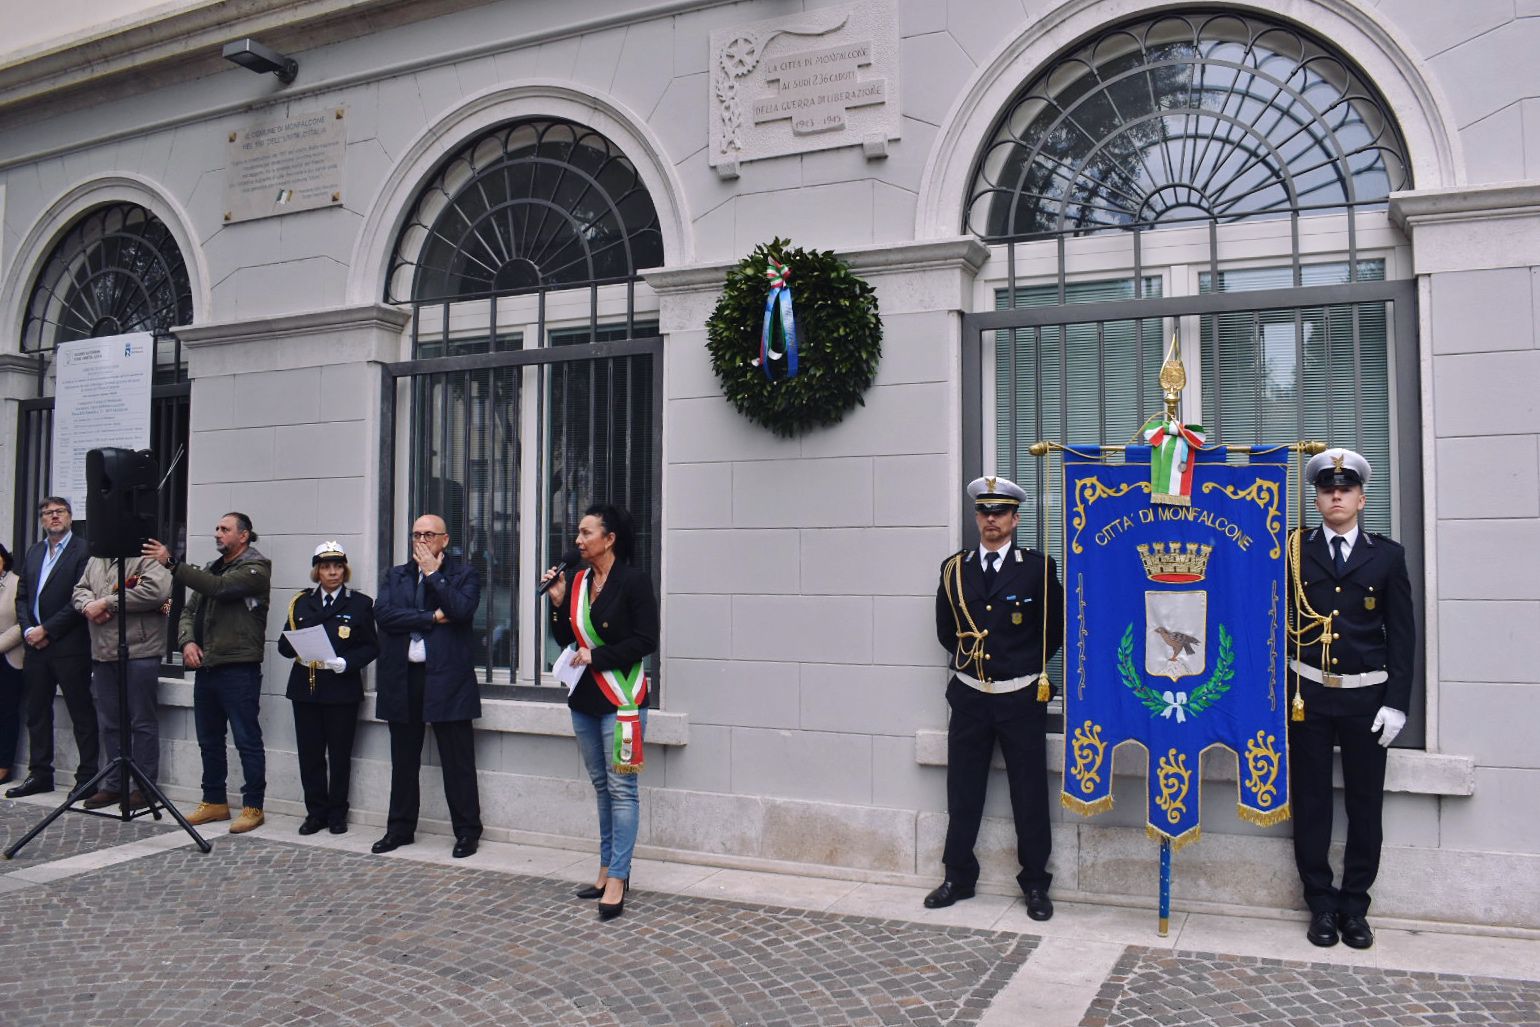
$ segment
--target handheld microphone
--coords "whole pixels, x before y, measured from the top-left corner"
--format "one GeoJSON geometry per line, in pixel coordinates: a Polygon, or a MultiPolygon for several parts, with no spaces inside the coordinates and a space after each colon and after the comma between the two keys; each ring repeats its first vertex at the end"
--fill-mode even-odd
{"type": "Polygon", "coordinates": [[[581,559],[579,552],[574,548],[563,553],[557,567],[558,573],[540,584],[535,594],[537,598],[545,594],[561,576],[565,572],[578,564],[581,559]]]}

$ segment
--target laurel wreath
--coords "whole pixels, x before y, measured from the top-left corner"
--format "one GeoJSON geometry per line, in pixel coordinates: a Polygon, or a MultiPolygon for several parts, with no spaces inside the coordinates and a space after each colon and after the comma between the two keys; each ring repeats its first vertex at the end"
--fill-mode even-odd
{"type": "MultiPolygon", "coordinates": [[[[1211,677],[1191,693],[1184,708],[1188,714],[1201,714],[1228,693],[1234,672],[1234,656],[1232,638],[1222,623],[1219,627],[1220,645],[1219,657],[1211,677]]],[[[1138,672],[1133,659],[1134,627],[1131,621],[1126,629],[1118,648],[1118,668],[1124,684],[1154,716],[1164,713],[1169,705],[1161,693],[1144,682],[1138,672]]]]}
{"type": "Polygon", "coordinates": [[[803,250],[778,237],[758,247],[728,272],[722,294],[707,322],[708,343],[713,369],[728,401],[747,418],[781,436],[792,437],[816,427],[837,424],[853,407],[864,404],[864,393],[873,383],[881,353],[882,323],[874,290],[831,251],[803,250]],[[757,363],[767,290],[765,272],[771,259],[788,266],[798,328],[800,371],[793,377],[768,377],[757,363]]]}

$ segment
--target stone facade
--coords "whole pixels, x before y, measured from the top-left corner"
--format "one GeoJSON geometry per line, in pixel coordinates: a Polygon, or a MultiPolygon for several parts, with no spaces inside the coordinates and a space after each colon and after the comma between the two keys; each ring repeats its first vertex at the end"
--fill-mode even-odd
{"type": "MultiPolygon", "coordinates": [[[[381,364],[406,358],[411,310],[382,302],[390,252],[408,207],[441,158],[481,130],[519,116],[561,116],[602,131],[632,159],[658,210],[667,264],[643,276],[665,340],[662,507],[663,695],[643,801],[642,845],[700,861],[743,866],[801,865],[868,879],[921,880],[936,874],[945,824],[943,663],[930,626],[937,563],[962,540],[961,314],[980,310],[1003,268],[988,246],[958,234],[975,155],[1006,100],[1050,58],[1095,29],[1156,6],[1136,0],[891,0],[901,73],[886,101],[900,122],[883,140],[742,161],[726,176],[710,154],[712,39],[741,26],[839,7],[825,3],[448,0],[415,4],[330,0],[299,6],[263,0],[218,25],[196,4],[103,32],[87,27],[0,65],[0,424],[16,425],[16,402],[37,393],[36,361],[15,344],[36,270],[74,218],[105,201],[141,203],[168,225],[190,267],[195,318],[181,333],[191,385],[190,559],[211,558],[205,529],[228,508],[252,513],[274,565],[275,597],[303,586],[316,539],[343,539],[362,587],[377,579],[380,520],[406,512],[379,509],[381,364]],[[705,324],[727,266],[773,235],[841,252],[877,289],[885,326],[881,371],[863,406],[837,426],[787,442],[754,428],[723,402],[704,348],[705,324]],[[347,146],[340,206],[231,224],[222,218],[228,133],[291,109],[346,109],[347,146]],[[301,76],[289,87],[218,61],[218,43],[248,33],[299,58],[301,76]]],[[[1521,646],[1540,629],[1540,80],[1529,57],[1540,43],[1540,8],[1534,1],[1296,0],[1266,9],[1331,39],[1373,79],[1402,127],[1415,186],[1364,228],[1390,239],[1418,282],[1421,452],[1400,457],[1422,463],[1427,748],[1395,753],[1386,810],[1387,850],[1375,912],[1540,928],[1540,755],[1528,728],[1540,715],[1540,677],[1521,646]]],[[[491,699],[477,741],[490,832],[582,842],[594,832],[590,794],[558,707],[491,699]]],[[[1177,857],[1178,899],[1286,908],[1299,904],[1285,827],[1261,831],[1234,818],[1225,759],[1210,759],[1204,840],[1177,857]]],[[[1154,894],[1156,854],[1143,835],[1139,778],[1125,777],[1114,813],[1056,820],[1054,870],[1063,893],[1114,898],[1154,894]]],[[[265,679],[271,805],[290,810],[299,798],[283,662],[271,653],[265,679]]],[[[164,775],[174,794],[190,795],[199,773],[186,683],[163,684],[164,775]]],[[[360,730],[353,798],[362,820],[382,824],[389,770],[385,727],[372,719],[360,730]]],[[[1006,888],[1015,869],[1003,777],[996,775],[981,847],[987,882],[1006,888]]],[[[0,431],[0,480],[14,481],[14,431],[0,431]]],[[[426,819],[446,817],[436,786],[424,789],[426,819]]],[[[4,503],[6,537],[31,537],[4,503]]],[[[58,747],[70,761],[62,703],[58,747]]]]}

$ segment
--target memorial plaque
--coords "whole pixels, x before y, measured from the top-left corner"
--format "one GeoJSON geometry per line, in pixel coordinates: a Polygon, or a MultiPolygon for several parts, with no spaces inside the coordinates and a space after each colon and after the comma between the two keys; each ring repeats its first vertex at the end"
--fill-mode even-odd
{"type": "Polygon", "coordinates": [[[241,130],[231,132],[228,137],[224,220],[231,223],[340,204],[346,141],[344,110],[328,109],[255,122],[241,130]]]}
{"type": "Polygon", "coordinates": [[[735,176],[741,161],[861,144],[869,157],[885,156],[887,142],[900,137],[901,116],[898,107],[898,30],[896,12],[890,2],[870,2],[813,10],[801,14],[712,32],[712,102],[710,162],[724,178],[735,176]]]}

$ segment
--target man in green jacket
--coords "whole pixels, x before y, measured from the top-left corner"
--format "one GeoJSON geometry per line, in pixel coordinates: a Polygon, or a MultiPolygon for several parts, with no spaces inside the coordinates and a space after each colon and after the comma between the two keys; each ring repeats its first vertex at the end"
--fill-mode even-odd
{"type": "Polygon", "coordinates": [[[258,715],[261,690],[261,675],[272,563],[251,545],[258,539],[249,516],[232,511],[221,518],[213,531],[219,558],[202,568],[178,562],[165,545],[153,539],[145,542],[142,553],[172,570],[173,580],[190,589],[179,624],[178,638],[185,666],[195,670],[194,705],[195,727],[203,763],[202,802],[187,819],[194,825],[230,819],[227,788],[226,724],[233,736],[243,770],[242,811],[230,826],[230,833],[245,833],[264,823],[265,754],[258,715]]]}

